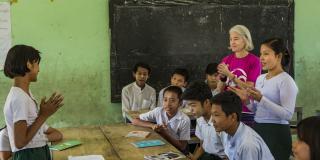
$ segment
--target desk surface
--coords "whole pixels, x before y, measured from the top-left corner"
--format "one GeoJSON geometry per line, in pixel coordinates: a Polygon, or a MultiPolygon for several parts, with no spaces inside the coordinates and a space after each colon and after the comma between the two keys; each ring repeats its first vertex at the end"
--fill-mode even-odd
{"type": "Polygon", "coordinates": [[[125,112],[125,115],[127,119],[128,119],[131,123],[132,119],[139,118],[139,116],[140,114],[148,112],[150,110],[141,110],[139,111],[131,111],[125,112]]]}
{"type": "Polygon", "coordinates": [[[142,160],[145,154],[146,155],[152,155],[170,151],[181,153],[181,152],[176,149],[175,147],[170,144],[159,135],[150,129],[148,128],[139,127],[128,124],[118,124],[114,125],[100,126],[103,132],[118,154],[120,158],[120,159],[127,160],[142,160]],[[152,147],[144,148],[137,148],[135,147],[130,143],[143,140],[149,140],[151,139],[159,139],[166,143],[165,145],[161,146],[152,147]],[[135,130],[148,131],[152,133],[146,138],[129,137],[131,138],[124,137],[131,131],[134,131],[135,130]]]}
{"type": "Polygon", "coordinates": [[[61,151],[52,151],[53,155],[52,154],[53,160],[67,160],[69,155],[75,156],[88,155],[101,155],[107,160],[119,160],[119,159],[110,144],[105,137],[103,133],[99,127],[80,127],[78,128],[63,128],[59,129],[62,133],[64,137],[64,141],[69,140],[78,140],[82,142],[83,143],[79,146],[78,146],[68,149],[61,151]]]}

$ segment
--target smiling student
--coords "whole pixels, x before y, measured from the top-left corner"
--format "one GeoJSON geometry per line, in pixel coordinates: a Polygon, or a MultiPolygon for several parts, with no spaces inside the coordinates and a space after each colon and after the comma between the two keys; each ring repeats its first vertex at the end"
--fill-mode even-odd
{"type": "Polygon", "coordinates": [[[135,80],[135,81],[131,83],[124,87],[123,87],[121,95],[122,103],[122,109],[123,117],[125,117],[125,112],[130,111],[137,111],[143,109],[151,109],[155,108],[156,104],[156,93],[155,89],[150,86],[146,83],[150,75],[151,71],[150,65],[140,62],[136,63],[133,69],[132,74],[135,80]]]}
{"type": "Polygon", "coordinates": [[[182,98],[186,101],[187,105],[191,107],[191,111],[194,116],[197,117],[197,121],[195,134],[200,140],[200,146],[193,153],[188,156],[193,160],[221,160],[226,157],[222,143],[219,135],[216,131],[211,121],[211,111],[212,105],[210,100],[212,97],[212,93],[210,88],[205,82],[201,81],[195,81],[188,86],[183,94],[182,98]]]}
{"type": "Polygon", "coordinates": [[[242,106],[242,103],[240,99],[236,94],[231,91],[226,91],[216,95],[211,99],[212,105],[212,111],[211,109],[213,126],[217,132],[221,132],[222,142],[224,146],[224,150],[229,160],[275,160],[271,153],[268,147],[265,143],[263,139],[250,127],[241,122],[240,122],[242,106]]]}
{"type": "Polygon", "coordinates": [[[40,52],[31,46],[23,45],[14,45],[9,51],[6,58],[4,68],[4,75],[14,80],[13,81],[13,85],[8,94],[4,107],[4,112],[10,146],[13,153],[13,160],[50,160],[51,158],[50,152],[47,143],[51,138],[58,140],[62,140],[62,134],[56,130],[49,127],[44,122],[55,113],[63,104],[63,96],[55,93],[47,100],[45,96],[40,102],[39,107],[37,102],[30,91],[30,83],[37,81],[40,65],[40,52]],[[54,131],[53,137],[46,133],[54,131]]]}
{"type": "Polygon", "coordinates": [[[160,134],[164,138],[173,145],[181,151],[187,154],[187,141],[190,140],[190,121],[189,117],[179,110],[182,103],[181,94],[182,96],[182,91],[180,87],[174,86],[169,86],[164,90],[163,101],[163,107],[157,107],[151,111],[143,114],[140,114],[138,118],[132,120],[132,124],[134,125],[152,128],[154,130],[160,134]]]}

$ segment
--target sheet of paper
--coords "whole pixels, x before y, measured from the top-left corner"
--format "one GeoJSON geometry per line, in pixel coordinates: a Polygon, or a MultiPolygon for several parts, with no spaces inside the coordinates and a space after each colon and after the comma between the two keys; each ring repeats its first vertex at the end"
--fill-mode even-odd
{"type": "Polygon", "coordinates": [[[69,155],[68,160],[105,160],[103,156],[101,155],[87,155],[85,156],[70,156],[69,155]]]}
{"type": "Polygon", "coordinates": [[[11,24],[10,7],[10,3],[8,2],[0,2],[0,70],[2,70],[4,65],[5,59],[8,51],[11,47],[11,24]]]}

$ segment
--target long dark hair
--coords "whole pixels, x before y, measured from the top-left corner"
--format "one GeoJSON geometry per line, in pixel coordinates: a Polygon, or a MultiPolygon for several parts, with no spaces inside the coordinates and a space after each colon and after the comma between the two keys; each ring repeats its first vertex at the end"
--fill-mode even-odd
{"type": "Polygon", "coordinates": [[[308,144],[308,145],[310,149],[310,156],[311,160],[320,160],[320,120],[320,116],[312,116],[314,117],[309,117],[300,121],[297,127],[297,131],[299,140],[303,141],[308,144]]]}
{"type": "Polygon", "coordinates": [[[272,49],[275,53],[277,55],[283,54],[282,55],[281,64],[283,68],[283,69],[288,70],[289,67],[290,69],[291,61],[291,56],[287,47],[287,46],[283,40],[284,39],[278,38],[270,38],[261,43],[261,45],[265,45],[272,49]]]}

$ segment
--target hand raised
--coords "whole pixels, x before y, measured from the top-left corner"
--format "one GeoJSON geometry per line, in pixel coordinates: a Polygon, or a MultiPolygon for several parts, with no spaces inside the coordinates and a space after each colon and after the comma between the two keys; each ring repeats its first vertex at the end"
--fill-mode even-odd
{"type": "Polygon", "coordinates": [[[218,68],[218,73],[222,74],[223,75],[227,76],[231,73],[230,72],[228,68],[228,65],[224,63],[222,63],[218,65],[217,70],[218,68]]]}
{"type": "Polygon", "coordinates": [[[260,102],[260,101],[262,97],[262,95],[260,91],[253,87],[248,87],[247,90],[248,94],[255,100],[260,102]]]}
{"type": "Polygon", "coordinates": [[[62,105],[63,107],[63,103],[62,103],[64,98],[63,97],[61,94],[53,93],[49,99],[47,100],[46,101],[46,97],[42,98],[40,105],[40,107],[39,116],[43,116],[43,117],[47,118],[54,114],[62,105]]]}
{"type": "Polygon", "coordinates": [[[242,101],[247,101],[249,99],[249,95],[246,89],[240,88],[240,89],[236,87],[233,87],[229,86],[228,89],[229,90],[235,93],[239,96],[242,101]]]}

